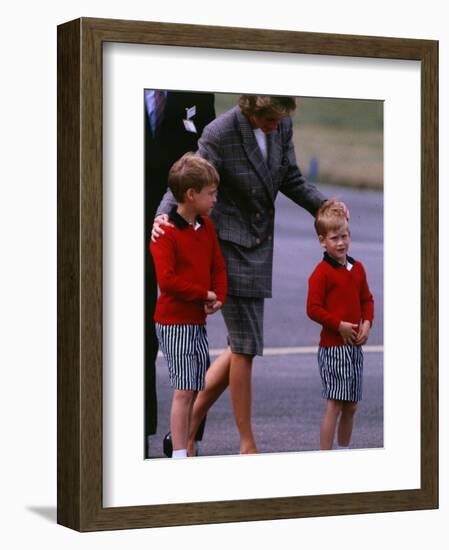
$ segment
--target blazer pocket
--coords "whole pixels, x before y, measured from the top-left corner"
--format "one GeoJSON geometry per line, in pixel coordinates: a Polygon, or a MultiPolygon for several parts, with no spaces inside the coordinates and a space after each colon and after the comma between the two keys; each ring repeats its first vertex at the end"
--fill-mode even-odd
{"type": "Polygon", "coordinates": [[[235,210],[230,214],[225,213],[222,211],[213,211],[213,219],[218,236],[222,240],[238,244],[246,248],[250,248],[253,246],[251,234],[246,222],[237,216],[235,210]]]}

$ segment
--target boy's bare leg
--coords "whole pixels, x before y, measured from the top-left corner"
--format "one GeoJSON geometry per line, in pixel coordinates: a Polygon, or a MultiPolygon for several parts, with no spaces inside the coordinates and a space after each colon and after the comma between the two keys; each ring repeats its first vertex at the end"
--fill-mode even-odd
{"type": "Polygon", "coordinates": [[[189,430],[189,421],[194,394],[194,391],[174,389],[170,418],[170,428],[172,436],[172,440],[173,450],[177,450],[186,449],[189,430]]]}
{"type": "Polygon", "coordinates": [[[252,429],[251,417],[252,401],[252,366],[253,356],[235,353],[232,352],[230,374],[229,378],[234,415],[235,419],[240,435],[240,454],[250,454],[257,453],[257,449],[252,429]]]}
{"type": "Polygon", "coordinates": [[[337,421],[342,409],[343,402],[329,399],[327,401],[326,411],[321,423],[320,432],[320,450],[328,450],[332,449],[334,438],[337,421]]]}
{"type": "Polygon", "coordinates": [[[206,373],[205,390],[198,393],[194,402],[193,407],[190,428],[190,432],[187,445],[188,454],[191,456],[195,455],[194,442],[196,433],[202,421],[211,407],[229,385],[229,375],[231,355],[231,351],[229,347],[221,354],[220,354],[210,366],[206,373]]]}
{"type": "Polygon", "coordinates": [[[353,422],[355,413],[357,409],[357,402],[344,402],[343,404],[341,417],[339,422],[337,440],[339,446],[347,447],[350,443],[353,427],[353,422]]]}

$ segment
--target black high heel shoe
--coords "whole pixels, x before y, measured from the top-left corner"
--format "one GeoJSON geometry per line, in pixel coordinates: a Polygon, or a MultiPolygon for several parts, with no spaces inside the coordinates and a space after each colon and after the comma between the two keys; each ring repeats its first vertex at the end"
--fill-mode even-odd
{"type": "Polygon", "coordinates": [[[163,451],[166,457],[171,458],[173,453],[173,448],[171,436],[171,432],[168,432],[163,439],[163,451]]]}

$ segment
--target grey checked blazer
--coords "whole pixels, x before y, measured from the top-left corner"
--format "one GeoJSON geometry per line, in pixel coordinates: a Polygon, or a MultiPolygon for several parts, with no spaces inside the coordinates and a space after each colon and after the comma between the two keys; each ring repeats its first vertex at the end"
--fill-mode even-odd
{"type": "MultiPolygon", "coordinates": [[[[272,280],[274,216],[274,202],[279,191],[314,215],[322,202],[326,199],[313,185],[305,180],[297,165],[292,136],[292,122],[289,117],[282,119],[277,129],[267,135],[268,158],[265,162],[248,119],[241,111],[239,107],[235,107],[217,118],[205,127],[198,143],[198,153],[215,165],[220,177],[217,203],[211,216],[215,224],[228,270],[228,294],[246,297],[271,297],[272,280]]],[[[167,213],[175,202],[169,190],[159,206],[158,213],[167,213]]]]}

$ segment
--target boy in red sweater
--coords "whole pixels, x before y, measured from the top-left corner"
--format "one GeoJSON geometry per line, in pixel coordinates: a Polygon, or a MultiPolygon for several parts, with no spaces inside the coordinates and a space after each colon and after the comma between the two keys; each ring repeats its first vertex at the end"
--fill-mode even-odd
{"type": "Polygon", "coordinates": [[[338,201],[331,200],[323,203],[318,212],[315,221],[315,227],[321,245],[325,250],[323,259],[315,269],[310,277],[307,301],[307,315],[322,326],[318,355],[318,362],[323,388],[322,396],[327,399],[327,408],[320,427],[320,449],[325,450],[332,449],[336,429],[338,421],[337,448],[348,448],[352,433],[354,415],[362,395],[363,354],[361,346],[366,343],[374,316],[374,301],[368,286],[365,271],[361,263],[348,256],[350,233],[348,221],[338,201]]]}
{"type": "Polygon", "coordinates": [[[170,425],[173,449],[172,458],[183,458],[188,456],[187,445],[192,407],[197,392],[204,388],[206,370],[210,363],[206,330],[206,316],[219,310],[225,301],[227,284],[226,270],[213,223],[207,218],[216,202],[219,177],[214,167],[206,160],[192,153],[187,153],[172,165],[168,178],[168,184],[177,202],[169,216],[172,226],[166,226],[164,235],[155,242],[150,243],[160,293],[155,312],[156,331],[160,346],[168,364],[170,385],[174,388],[170,419],[170,425]]]}

